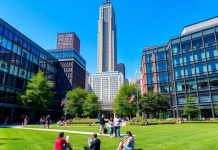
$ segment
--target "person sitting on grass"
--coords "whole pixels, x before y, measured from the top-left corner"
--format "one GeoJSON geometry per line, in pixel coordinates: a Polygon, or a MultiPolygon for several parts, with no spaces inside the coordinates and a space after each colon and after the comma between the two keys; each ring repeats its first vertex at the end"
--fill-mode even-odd
{"type": "Polygon", "coordinates": [[[89,137],[88,141],[89,147],[88,146],[84,146],[84,150],[100,150],[100,143],[101,143],[99,139],[97,138],[97,134],[95,133],[94,132],[93,137],[91,140],[89,137]]]}
{"type": "Polygon", "coordinates": [[[69,135],[68,138],[65,139],[64,136],[64,132],[60,132],[59,135],[59,136],[55,141],[55,145],[54,146],[55,148],[53,149],[58,150],[65,150],[66,149],[73,150],[69,142],[69,135]]]}
{"type": "Polygon", "coordinates": [[[117,149],[118,150],[134,150],[135,144],[134,137],[132,135],[131,131],[127,131],[126,133],[127,135],[127,139],[125,140],[121,140],[121,141],[117,149]]]}

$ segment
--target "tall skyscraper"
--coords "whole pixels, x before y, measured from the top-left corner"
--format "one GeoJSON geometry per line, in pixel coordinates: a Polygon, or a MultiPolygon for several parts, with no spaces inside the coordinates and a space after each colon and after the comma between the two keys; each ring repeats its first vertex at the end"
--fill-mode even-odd
{"type": "Polygon", "coordinates": [[[107,1],[101,5],[99,11],[98,30],[98,64],[97,68],[98,72],[116,71],[117,58],[116,39],[116,32],[115,15],[113,7],[110,1],[109,0],[105,0],[107,1]]]}

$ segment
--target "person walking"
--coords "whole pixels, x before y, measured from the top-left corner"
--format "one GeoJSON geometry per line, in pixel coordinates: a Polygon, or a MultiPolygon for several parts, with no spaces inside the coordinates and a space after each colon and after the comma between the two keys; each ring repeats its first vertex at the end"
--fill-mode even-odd
{"type": "Polygon", "coordinates": [[[45,124],[44,128],[48,128],[49,129],[50,120],[50,116],[49,113],[45,119],[45,124]]]}
{"type": "Polygon", "coordinates": [[[120,125],[122,121],[120,117],[117,115],[115,115],[114,121],[114,125],[115,137],[118,137],[116,136],[120,137],[120,125]]]}
{"type": "Polygon", "coordinates": [[[28,121],[29,121],[29,117],[27,115],[24,117],[23,126],[23,127],[27,127],[28,121]]]}
{"type": "Polygon", "coordinates": [[[104,117],[105,117],[103,113],[101,117],[99,120],[100,128],[100,132],[98,133],[103,134],[104,134],[105,128],[105,121],[104,117]]]}

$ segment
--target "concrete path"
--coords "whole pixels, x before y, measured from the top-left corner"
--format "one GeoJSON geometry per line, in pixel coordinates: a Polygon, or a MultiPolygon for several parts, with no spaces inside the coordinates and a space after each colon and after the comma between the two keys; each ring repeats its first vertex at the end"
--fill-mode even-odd
{"type": "MultiPolygon", "coordinates": [[[[89,132],[79,131],[65,130],[55,129],[51,129],[37,128],[25,128],[21,126],[10,126],[10,128],[15,128],[27,130],[33,130],[42,131],[57,132],[62,132],[60,131],[67,133],[73,133],[77,134],[92,135],[93,133],[94,132],[89,132]]],[[[110,135],[108,134],[102,134],[96,133],[101,136],[105,136],[110,137],[110,135]]],[[[121,134],[121,137],[126,136],[123,134],[121,134]]],[[[8,125],[7,127],[9,127],[8,125]]]]}

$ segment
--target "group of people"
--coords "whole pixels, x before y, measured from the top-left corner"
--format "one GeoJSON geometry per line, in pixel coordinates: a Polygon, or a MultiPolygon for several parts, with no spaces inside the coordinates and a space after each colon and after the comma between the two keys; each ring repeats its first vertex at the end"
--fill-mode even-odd
{"type": "MultiPolygon", "coordinates": [[[[113,137],[113,132],[115,135],[115,137],[120,137],[120,128],[122,120],[121,119],[118,115],[115,115],[114,119],[113,117],[110,117],[108,125],[109,127],[111,137],[112,135],[113,137]]],[[[101,117],[99,120],[100,128],[100,132],[98,133],[102,134],[107,133],[104,131],[108,131],[106,129],[105,123],[106,124],[105,120],[105,116],[103,113],[101,117]]]]}
{"type": "MultiPolygon", "coordinates": [[[[55,141],[55,146],[54,144],[55,150],[67,150],[65,149],[73,150],[73,149],[69,141],[69,136],[64,137],[64,132],[60,132],[58,137],[55,141]]],[[[134,138],[130,130],[125,133],[127,134],[127,138],[125,140],[121,140],[117,149],[118,150],[134,150],[135,146],[135,143],[134,138]]],[[[100,139],[97,138],[97,134],[95,132],[90,140],[90,137],[88,140],[88,146],[84,146],[84,150],[100,150],[101,143],[100,139]]]]}
{"type": "MultiPolygon", "coordinates": [[[[69,141],[69,136],[64,137],[64,132],[60,132],[58,137],[55,141],[54,149],[57,150],[73,150],[73,149],[69,141]]],[[[88,139],[88,146],[84,146],[84,150],[100,150],[100,147],[101,143],[100,139],[97,138],[97,134],[95,133],[93,134],[91,139],[88,139]]]]}

